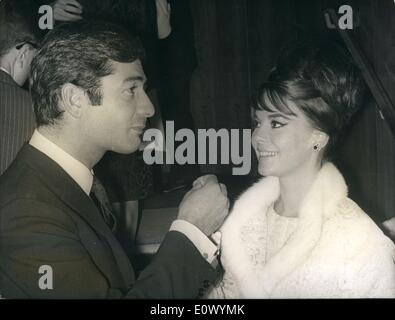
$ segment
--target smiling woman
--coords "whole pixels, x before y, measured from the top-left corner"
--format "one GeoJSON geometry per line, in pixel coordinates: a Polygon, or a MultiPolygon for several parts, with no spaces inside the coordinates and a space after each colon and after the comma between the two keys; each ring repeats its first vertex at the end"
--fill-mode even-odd
{"type": "MultiPolygon", "coordinates": [[[[292,112],[288,114],[276,112],[269,112],[265,110],[257,110],[255,114],[255,120],[257,124],[253,137],[253,145],[259,160],[258,170],[261,175],[265,176],[272,175],[279,176],[283,175],[287,172],[293,172],[299,166],[303,166],[308,165],[312,161],[316,163],[315,155],[319,155],[311,145],[315,143],[321,134],[319,131],[315,130],[308,120],[292,101],[288,101],[288,105],[292,112]]],[[[268,100],[266,94],[264,98],[266,108],[270,107],[275,108],[268,100]]]]}
{"type": "Polygon", "coordinates": [[[361,104],[364,94],[364,83],[359,70],[345,52],[335,44],[297,44],[284,52],[266,82],[261,86],[255,113],[256,126],[252,141],[259,162],[258,171],[264,178],[245,192],[235,204],[232,212],[222,228],[222,261],[225,271],[223,280],[212,290],[210,297],[223,298],[344,298],[395,297],[395,246],[365,213],[348,197],[346,183],[337,168],[329,161],[331,152],[343,129],[361,104]]]}

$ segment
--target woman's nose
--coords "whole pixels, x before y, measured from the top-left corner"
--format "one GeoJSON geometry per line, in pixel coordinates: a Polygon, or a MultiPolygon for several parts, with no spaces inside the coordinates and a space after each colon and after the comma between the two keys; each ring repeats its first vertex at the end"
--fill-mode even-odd
{"type": "Polygon", "coordinates": [[[254,130],[253,136],[254,136],[256,140],[263,141],[267,140],[269,136],[270,132],[270,130],[269,126],[262,124],[254,130]]]}

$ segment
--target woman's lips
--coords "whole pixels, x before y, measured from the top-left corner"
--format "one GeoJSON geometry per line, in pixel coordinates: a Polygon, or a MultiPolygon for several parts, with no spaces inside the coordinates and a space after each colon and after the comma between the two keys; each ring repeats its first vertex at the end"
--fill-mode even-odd
{"type": "Polygon", "coordinates": [[[273,157],[277,155],[278,153],[279,152],[269,151],[258,151],[259,157],[267,158],[269,157],[273,157]]]}

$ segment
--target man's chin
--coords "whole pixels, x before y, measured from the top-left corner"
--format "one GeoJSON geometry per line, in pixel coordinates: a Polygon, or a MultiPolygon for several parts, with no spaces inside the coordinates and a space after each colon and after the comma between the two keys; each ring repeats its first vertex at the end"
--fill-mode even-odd
{"type": "Polygon", "coordinates": [[[131,154],[137,151],[138,151],[138,146],[136,147],[134,147],[124,151],[125,152],[120,152],[123,154],[131,154]]]}
{"type": "Polygon", "coordinates": [[[139,150],[140,143],[136,143],[136,144],[126,146],[122,146],[118,148],[114,148],[110,151],[112,151],[116,153],[123,154],[128,155],[126,154],[131,154],[139,150]]]}

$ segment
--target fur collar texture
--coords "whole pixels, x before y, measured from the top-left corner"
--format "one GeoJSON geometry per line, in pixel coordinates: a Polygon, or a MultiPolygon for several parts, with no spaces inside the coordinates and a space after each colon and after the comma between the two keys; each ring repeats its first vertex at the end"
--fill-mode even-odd
{"type": "Polygon", "coordinates": [[[299,216],[297,228],[288,241],[258,272],[251,263],[243,244],[240,232],[242,226],[255,215],[264,215],[279,197],[280,193],[279,181],[277,177],[267,177],[263,178],[244,193],[236,202],[232,211],[222,228],[222,247],[223,257],[226,257],[226,267],[234,276],[243,298],[263,298],[268,297],[278,283],[282,279],[307,259],[321,237],[323,223],[325,219],[337,212],[336,207],[339,201],[347,197],[347,187],[343,177],[333,164],[327,162],[319,172],[309,191],[303,200],[298,212],[299,216]]]}

